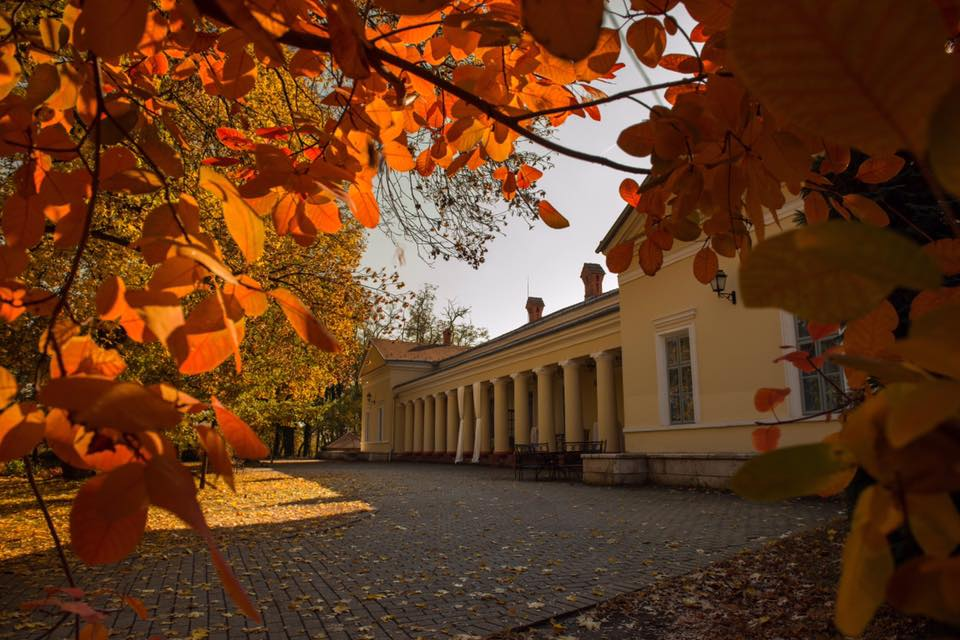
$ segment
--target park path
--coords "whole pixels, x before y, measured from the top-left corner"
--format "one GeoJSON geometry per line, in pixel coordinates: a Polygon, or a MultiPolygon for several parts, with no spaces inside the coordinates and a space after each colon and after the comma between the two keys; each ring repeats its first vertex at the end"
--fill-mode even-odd
{"type": "MultiPolygon", "coordinates": [[[[516,482],[509,470],[468,466],[323,462],[280,464],[274,469],[318,482],[335,491],[337,500],[363,500],[375,509],[338,520],[264,525],[219,531],[222,546],[265,616],[262,628],[231,611],[202,547],[187,544],[160,554],[137,555],[110,570],[84,569],[87,580],[108,575],[119,581],[113,586],[140,596],[155,615],[153,622],[136,621],[130,612],[121,612],[112,623],[119,637],[148,637],[152,634],[193,639],[441,638],[479,636],[574,610],[640,587],[659,577],[684,574],[753,544],[820,525],[840,515],[841,505],[836,501],[806,500],[768,505],[750,504],[729,493],[659,487],[609,488],[562,482],[516,482]]],[[[15,607],[11,573],[0,566],[0,608],[15,607]]],[[[55,571],[53,563],[37,561],[29,581],[42,581],[44,570],[55,571]]],[[[0,632],[0,637],[31,638],[38,632],[0,632]]],[[[244,471],[244,481],[254,481],[259,470],[244,471]]]]}

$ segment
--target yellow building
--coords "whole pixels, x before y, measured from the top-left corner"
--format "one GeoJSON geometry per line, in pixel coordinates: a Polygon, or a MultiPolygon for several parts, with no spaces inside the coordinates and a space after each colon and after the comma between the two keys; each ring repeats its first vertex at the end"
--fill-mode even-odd
{"type": "MultiPolygon", "coordinates": [[[[831,346],[831,339],[812,342],[797,319],[779,310],[747,309],[735,302],[737,261],[721,259],[721,267],[728,275],[723,298],[692,276],[692,259],[702,242],[675,243],[655,277],[647,277],[636,263],[618,276],[619,288],[603,293],[604,270],[596,263],[583,265],[584,301],[545,315],[543,299],[527,299],[528,323],[473,348],[379,340],[371,343],[361,374],[363,393],[361,447],[368,457],[497,462],[508,460],[515,445],[538,441],[554,448],[560,435],[567,441],[604,440],[606,453],[584,456],[584,482],[611,484],[650,482],[722,486],[743,460],[753,454],[751,435],[758,421],[769,421],[772,416],[754,411],[753,394],[759,387],[788,387],[793,391],[778,411],[779,419],[794,421],[782,426],[781,445],[818,441],[838,426],[815,415],[831,407],[832,384],[843,385],[840,370],[829,369],[830,380],[803,373],[776,358],[797,347],[820,352],[831,346]]],[[[598,246],[602,254],[625,240],[642,236],[642,217],[627,207],[598,246]]]]}

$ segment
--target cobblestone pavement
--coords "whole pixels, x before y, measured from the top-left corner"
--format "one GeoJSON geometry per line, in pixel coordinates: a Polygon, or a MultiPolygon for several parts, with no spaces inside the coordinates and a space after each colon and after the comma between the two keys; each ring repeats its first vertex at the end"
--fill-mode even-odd
{"type": "MultiPolygon", "coordinates": [[[[659,576],[684,574],[751,544],[818,525],[836,517],[842,508],[836,501],[808,500],[770,505],[751,504],[727,493],[654,487],[608,488],[561,482],[515,482],[511,470],[460,466],[398,463],[388,464],[326,462],[278,465],[279,470],[314,480],[338,492],[343,499],[367,501],[376,511],[344,518],[337,523],[308,521],[219,530],[221,545],[264,614],[263,627],[256,627],[240,614],[233,614],[200,543],[191,541],[161,554],[140,554],[109,569],[80,569],[84,584],[111,578],[109,585],[142,598],[156,617],[150,622],[137,621],[127,609],[110,621],[118,637],[220,638],[438,638],[479,636],[574,610],[640,587],[659,576]]],[[[11,610],[23,597],[25,585],[56,581],[56,566],[51,553],[0,564],[0,610],[11,610]]],[[[36,629],[3,634],[26,638],[38,636],[36,629]]]]}

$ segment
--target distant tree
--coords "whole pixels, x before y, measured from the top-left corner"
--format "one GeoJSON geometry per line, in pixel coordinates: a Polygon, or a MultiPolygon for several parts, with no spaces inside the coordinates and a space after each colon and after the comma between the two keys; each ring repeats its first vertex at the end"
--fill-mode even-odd
{"type": "Polygon", "coordinates": [[[407,310],[404,322],[399,337],[404,340],[430,344],[443,343],[443,331],[448,328],[452,329],[451,344],[466,346],[472,346],[489,339],[489,333],[487,329],[475,325],[470,322],[470,307],[458,304],[453,300],[448,299],[445,307],[438,316],[436,309],[437,298],[435,285],[426,284],[415,295],[407,310]]]}

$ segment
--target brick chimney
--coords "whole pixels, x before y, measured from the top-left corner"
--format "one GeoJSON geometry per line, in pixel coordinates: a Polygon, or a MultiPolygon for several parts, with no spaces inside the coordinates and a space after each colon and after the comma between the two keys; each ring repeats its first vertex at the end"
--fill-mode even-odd
{"type": "Polygon", "coordinates": [[[528,322],[534,322],[542,318],[544,306],[544,302],[542,298],[536,297],[528,297],[525,307],[528,313],[528,322]]]}
{"type": "Polygon", "coordinates": [[[584,299],[589,300],[602,294],[602,282],[605,275],[605,271],[600,264],[587,262],[589,263],[584,263],[580,276],[584,286],[584,299]]]}
{"type": "Polygon", "coordinates": [[[448,346],[452,344],[452,340],[453,328],[451,327],[447,327],[443,329],[442,338],[442,343],[444,346],[448,346]]]}

